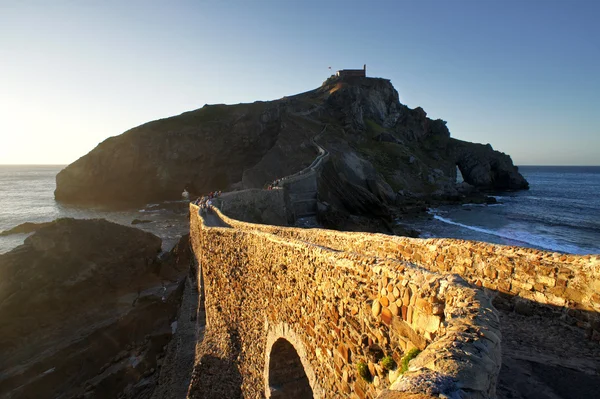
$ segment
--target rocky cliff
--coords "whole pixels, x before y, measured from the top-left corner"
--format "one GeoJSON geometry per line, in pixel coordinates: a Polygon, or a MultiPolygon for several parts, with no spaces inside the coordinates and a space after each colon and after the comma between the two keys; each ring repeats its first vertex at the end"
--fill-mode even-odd
{"type": "Polygon", "coordinates": [[[233,105],[212,105],[177,116],[148,123],[108,139],[58,174],[55,195],[58,200],[73,203],[110,205],[139,203],[178,198],[184,187],[194,195],[214,190],[261,188],[268,182],[293,173],[309,165],[316,156],[313,138],[331,154],[327,188],[319,191],[319,200],[345,214],[360,214],[366,208],[380,216],[389,214],[387,207],[404,203],[415,198],[437,198],[462,197],[456,186],[456,170],[458,166],[466,182],[477,189],[485,190],[526,189],[528,185],[508,156],[487,146],[452,139],[444,121],[429,119],[422,108],[411,109],[399,102],[398,94],[389,80],[374,78],[339,78],[331,77],[315,90],[273,101],[233,105]]]}
{"type": "Polygon", "coordinates": [[[167,344],[172,334],[171,322],[176,318],[181,292],[181,280],[188,272],[189,256],[180,245],[173,253],[158,259],[162,240],[150,233],[101,220],[60,219],[40,229],[21,246],[0,256],[0,321],[0,398],[65,397],[149,397],[154,389],[157,369],[163,346],[167,344]]]}

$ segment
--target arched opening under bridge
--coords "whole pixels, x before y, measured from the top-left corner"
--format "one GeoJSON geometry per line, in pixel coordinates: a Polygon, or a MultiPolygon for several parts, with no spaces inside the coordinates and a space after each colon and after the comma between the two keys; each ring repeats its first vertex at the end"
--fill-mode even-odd
{"type": "Polygon", "coordinates": [[[294,347],[290,342],[283,338],[278,338],[271,348],[269,359],[268,382],[269,391],[266,396],[273,399],[309,399],[313,399],[313,392],[299,355],[294,347]]]}

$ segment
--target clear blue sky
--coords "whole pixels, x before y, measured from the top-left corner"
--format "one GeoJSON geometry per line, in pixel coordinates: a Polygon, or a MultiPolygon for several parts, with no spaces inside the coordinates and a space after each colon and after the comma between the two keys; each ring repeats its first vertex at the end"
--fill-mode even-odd
{"type": "Polygon", "coordinates": [[[0,163],[70,163],[94,148],[99,142],[145,122],[198,108],[207,103],[234,103],[273,99],[316,88],[329,76],[329,69],[359,68],[366,62],[369,76],[390,78],[399,93],[401,101],[411,107],[422,106],[432,118],[446,119],[453,137],[488,144],[511,155],[517,164],[600,164],[600,1],[415,1],[189,1],[48,1],[28,2],[0,0],[0,163]]]}

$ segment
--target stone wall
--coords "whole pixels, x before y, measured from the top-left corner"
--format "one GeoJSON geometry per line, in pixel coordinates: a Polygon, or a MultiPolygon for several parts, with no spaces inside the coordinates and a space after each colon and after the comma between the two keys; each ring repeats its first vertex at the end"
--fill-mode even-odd
{"type": "MultiPolygon", "coordinates": [[[[215,364],[234,364],[240,375],[242,397],[261,398],[270,395],[268,366],[272,343],[283,339],[293,344],[299,357],[316,398],[373,398],[393,392],[399,399],[417,393],[430,397],[459,395],[464,398],[486,398],[495,396],[495,385],[500,366],[500,336],[497,315],[485,293],[456,276],[432,273],[401,260],[352,251],[339,250],[292,237],[294,229],[279,229],[239,222],[222,216],[231,227],[207,227],[199,216],[197,207],[191,204],[191,241],[201,268],[205,286],[206,334],[201,351],[217,347],[223,358],[215,364]],[[387,372],[378,361],[383,355],[392,356],[398,364],[404,353],[412,348],[422,349],[421,353],[410,362],[409,370],[400,377],[398,371],[387,372]],[[365,363],[373,379],[365,381],[357,374],[358,363],[365,363]]],[[[202,374],[197,374],[192,382],[191,397],[211,397],[211,387],[193,388],[202,382],[202,374]]],[[[314,235],[326,234],[324,230],[309,230],[314,235]]]]}
{"type": "Polygon", "coordinates": [[[218,198],[213,200],[213,203],[225,212],[238,220],[254,223],[281,226],[286,226],[293,218],[292,210],[286,205],[284,190],[270,190],[248,189],[246,190],[236,191],[224,193],[218,198]]]}
{"type": "Polygon", "coordinates": [[[317,212],[317,198],[318,194],[317,183],[317,172],[312,170],[306,173],[289,179],[283,180],[282,186],[285,193],[286,201],[293,213],[293,219],[294,221],[301,217],[308,216],[314,216],[317,212]]]}
{"type": "Polygon", "coordinates": [[[237,228],[255,228],[285,238],[297,239],[343,251],[352,251],[370,256],[378,256],[411,262],[434,272],[458,274],[469,282],[496,292],[512,300],[512,305],[524,313],[550,310],[586,329],[592,338],[600,341],[600,255],[575,255],[555,253],[527,248],[498,245],[479,242],[451,239],[419,239],[378,234],[342,232],[288,228],[283,229],[271,226],[250,227],[225,217],[228,223],[237,228]]]}

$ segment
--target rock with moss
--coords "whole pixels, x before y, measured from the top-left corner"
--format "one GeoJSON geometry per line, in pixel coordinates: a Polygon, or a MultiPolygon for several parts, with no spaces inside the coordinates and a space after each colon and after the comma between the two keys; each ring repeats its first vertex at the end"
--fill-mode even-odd
{"type": "Polygon", "coordinates": [[[364,381],[371,382],[372,378],[372,377],[367,364],[364,362],[359,362],[357,365],[357,370],[358,374],[364,381]]]}
{"type": "Polygon", "coordinates": [[[389,371],[395,369],[396,367],[396,363],[392,356],[388,356],[390,355],[386,356],[381,360],[381,365],[384,369],[389,371]]]}
{"type": "Polygon", "coordinates": [[[406,373],[404,372],[408,371],[409,366],[409,362],[413,359],[418,356],[421,351],[417,348],[413,348],[402,357],[401,362],[400,368],[401,374],[406,373]]]}

